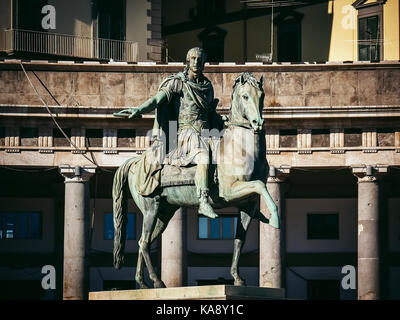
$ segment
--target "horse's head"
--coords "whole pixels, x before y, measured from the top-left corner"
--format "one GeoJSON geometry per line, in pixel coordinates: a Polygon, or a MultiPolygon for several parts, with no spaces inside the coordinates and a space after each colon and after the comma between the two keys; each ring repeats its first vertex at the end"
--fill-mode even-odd
{"type": "Polygon", "coordinates": [[[250,72],[243,72],[236,79],[233,87],[232,100],[230,119],[232,123],[241,123],[245,126],[250,127],[257,133],[262,130],[264,121],[262,117],[262,113],[264,97],[263,84],[263,76],[261,76],[260,81],[257,81],[255,77],[250,72]]]}

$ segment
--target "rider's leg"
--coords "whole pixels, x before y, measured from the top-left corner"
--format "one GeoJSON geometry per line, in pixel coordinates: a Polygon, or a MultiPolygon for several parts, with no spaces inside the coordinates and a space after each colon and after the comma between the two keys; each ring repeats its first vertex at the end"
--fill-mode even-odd
{"type": "Polygon", "coordinates": [[[195,160],[197,165],[195,176],[195,182],[199,199],[199,208],[198,212],[210,218],[214,218],[218,217],[211,206],[208,201],[209,189],[208,180],[209,158],[208,152],[202,152],[197,155],[195,160]]]}

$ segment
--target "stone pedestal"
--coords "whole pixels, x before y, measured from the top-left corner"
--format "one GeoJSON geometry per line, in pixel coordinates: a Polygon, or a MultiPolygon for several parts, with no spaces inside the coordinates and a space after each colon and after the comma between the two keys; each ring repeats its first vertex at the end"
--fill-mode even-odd
{"type": "Polygon", "coordinates": [[[353,172],[358,179],[358,273],[357,277],[358,281],[358,300],[373,300],[380,299],[380,266],[379,233],[379,190],[378,179],[382,174],[387,172],[387,167],[375,167],[368,166],[364,167],[353,168],[353,172]]]}
{"type": "Polygon", "coordinates": [[[180,208],[175,213],[168,225],[168,226],[162,235],[161,272],[161,278],[167,287],[180,287],[186,285],[187,280],[186,247],[186,209],[180,208]]]}
{"type": "MultiPolygon", "coordinates": [[[[271,167],[267,183],[267,189],[278,208],[278,214],[280,218],[280,229],[276,229],[267,224],[260,222],[260,257],[259,280],[260,287],[264,287],[279,288],[284,287],[285,281],[285,253],[286,249],[285,240],[285,222],[284,205],[285,201],[284,192],[284,182],[289,173],[289,169],[278,169],[271,167]]],[[[267,207],[261,198],[260,210],[265,216],[269,216],[267,207]]]]}
{"type": "Polygon", "coordinates": [[[285,289],[252,287],[243,287],[228,285],[212,285],[210,286],[203,286],[183,287],[156,289],[128,290],[91,292],[89,294],[89,300],[257,300],[261,299],[264,300],[280,300],[285,298],[285,289]]]}
{"type": "Polygon", "coordinates": [[[91,175],[95,173],[95,169],[78,167],[60,166],[60,172],[65,178],[65,211],[64,234],[64,259],[63,282],[63,300],[80,300],[87,299],[89,272],[87,262],[88,241],[90,229],[89,208],[89,202],[90,198],[88,185],[87,183],[91,175]]]}

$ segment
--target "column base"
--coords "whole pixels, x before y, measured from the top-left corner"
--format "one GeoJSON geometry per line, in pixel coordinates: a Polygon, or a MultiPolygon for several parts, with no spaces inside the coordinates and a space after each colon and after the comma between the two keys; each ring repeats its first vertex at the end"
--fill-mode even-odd
{"type": "Polygon", "coordinates": [[[285,290],[281,288],[266,288],[247,286],[219,285],[212,285],[208,286],[202,286],[182,287],[155,289],[126,290],[116,291],[109,291],[89,292],[89,300],[239,300],[280,300],[285,299],[285,290]]]}

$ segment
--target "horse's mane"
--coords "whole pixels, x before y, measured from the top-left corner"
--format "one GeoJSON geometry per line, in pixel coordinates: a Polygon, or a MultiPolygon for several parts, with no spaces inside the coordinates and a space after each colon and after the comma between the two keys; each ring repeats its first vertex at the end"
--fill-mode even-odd
{"type": "Polygon", "coordinates": [[[238,84],[240,83],[244,84],[244,83],[248,82],[253,86],[261,90],[263,90],[262,85],[262,83],[258,81],[257,80],[251,72],[242,72],[244,73],[240,73],[236,78],[234,82],[232,93],[232,96],[238,84]]]}
{"type": "Polygon", "coordinates": [[[251,84],[254,87],[261,90],[262,91],[264,91],[263,88],[262,80],[258,81],[257,80],[251,72],[242,72],[235,79],[232,91],[231,97],[230,114],[232,111],[232,104],[234,100],[234,97],[235,91],[239,83],[245,84],[247,82],[251,84]]]}

